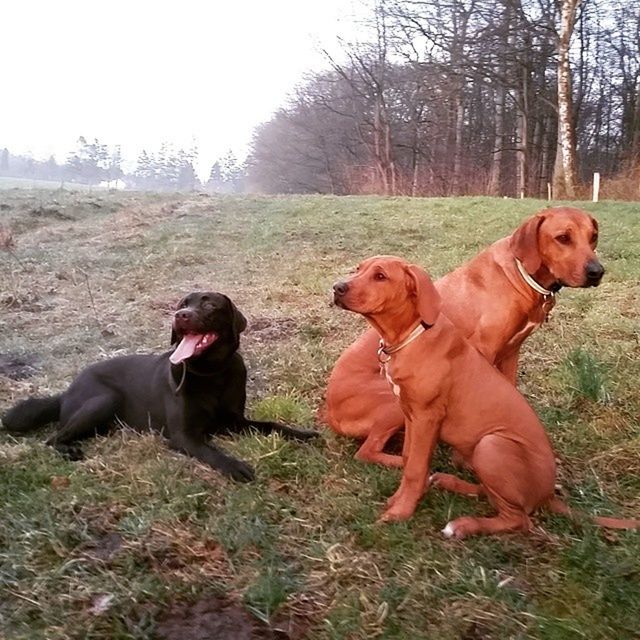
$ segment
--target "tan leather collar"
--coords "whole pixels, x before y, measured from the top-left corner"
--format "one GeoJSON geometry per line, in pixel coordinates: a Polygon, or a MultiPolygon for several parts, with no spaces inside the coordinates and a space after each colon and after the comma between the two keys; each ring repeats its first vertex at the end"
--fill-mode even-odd
{"type": "Polygon", "coordinates": [[[381,338],[378,353],[378,358],[381,364],[389,361],[391,354],[397,352],[407,346],[428,329],[424,325],[421,321],[402,342],[396,345],[386,346],[383,340],[381,338]],[[387,357],[383,359],[384,355],[387,357]]]}
{"type": "Polygon", "coordinates": [[[515,258],[516,265],[520,274],[526,283],[535,291],[546,297],[551,296],[552,298],[555,294],[554,292],[543,287],[537,282],[533,278],[525,269],[521,261],[517,258],[515,258]]]}

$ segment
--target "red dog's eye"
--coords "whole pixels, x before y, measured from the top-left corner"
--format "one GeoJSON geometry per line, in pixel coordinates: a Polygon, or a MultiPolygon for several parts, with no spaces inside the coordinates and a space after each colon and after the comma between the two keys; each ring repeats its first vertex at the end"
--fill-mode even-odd
{"type": "Polygon", "coordinates": [[[561,234],[554,239],[561,244],[566,245],[570,243],[570,237],[566,234],[561,234]]]}
{"type": "Polygon", "coordinates": [[[385,280],[387,279],[384,273],[380,272],[378,272],[374,275],[374,279],[380,281],[385,280]]]}

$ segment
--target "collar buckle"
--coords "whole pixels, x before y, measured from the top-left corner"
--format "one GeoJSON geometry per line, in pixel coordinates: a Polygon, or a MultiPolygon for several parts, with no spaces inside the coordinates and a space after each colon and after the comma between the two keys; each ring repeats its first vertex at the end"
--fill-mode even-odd
{"type": "Polygon", "coordinates": [[[421,335],[427,329],[421,321],[402,342],[396,345],[388,346],[385,345],[383,340],[381,338],[378,353],[378,358],[381,363],[389,362],[391,354],[395,353],[408,345],[421,335]],[[382,358],[383,354],[388,357],[383,362],[382,358]]]}

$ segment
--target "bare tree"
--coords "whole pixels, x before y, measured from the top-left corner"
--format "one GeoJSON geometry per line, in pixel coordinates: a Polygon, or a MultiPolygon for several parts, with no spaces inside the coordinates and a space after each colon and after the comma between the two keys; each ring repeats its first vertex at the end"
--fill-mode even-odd
{"type": "Polygon", "coordinates": [[[560,0],[560,28],[558,33],[557,46],[558,59],[557,70],[558,133],[558,148],[554,173],[554,189],[556,194],[563,194],[570,198],[574,198],[578,181],[573,111],[572,82],[570,58],[570,46],[575,24],[576,12],[582,0],[560,0]]]}
{"type": "Polygon", "coordinates": [[[555,178],[556,194],[575,195],[576,186],[595,168],[608,176],[636,162],[640,140],[640,28],[640,5],[619,0],[604,3],[593,0],[476,0],[376,0],[372,16],[369,42],[343,43],[339,55],[328,54],[332,69],[309,77],[270,122],[256,132],[249,170],[252,184],[266,191],[438,195],[489,193],[493,195],[546,195],[546,184],[555,178]],[[569,2],[570,14],[559,11],[569,2]]]}

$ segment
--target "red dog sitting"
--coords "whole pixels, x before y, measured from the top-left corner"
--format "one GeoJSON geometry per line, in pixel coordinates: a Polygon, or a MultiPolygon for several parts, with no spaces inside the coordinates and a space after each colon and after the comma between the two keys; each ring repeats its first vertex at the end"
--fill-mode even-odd
{"type": "MultiPolygon", "coordinates": [[[[365,260],[351,278],[333,285],[336,305],[363,315],[382,337],[378,360],[399,399],[405,419],[406,432],[403,453],[404,468],[400,487],[389,500],[381,520],[388,521],[409,519],[427,488],[430,462],[436,444],[439,439],[451,445],[477,477],[480,484],[472,484],[448,474],[436,474],[430,478],[430,485],[469,495],[486,495],[499,514],[490,518],[460,517],[448,523],[442,532],[448,537],[464,538],[469,535],[531,529],[530,513],[541,507],[567,514],[571,513],[568,507],[554,495],[556,473],[554,453],[543,427],[533,410],[514,386],[471,346],[448,318],[440,312],[441,298],[425,270],[395,257],[381,256],[365,260]]],[[[638,528],[639,521],[596,517],[595,523],[614,528],[638,528]]]]}

